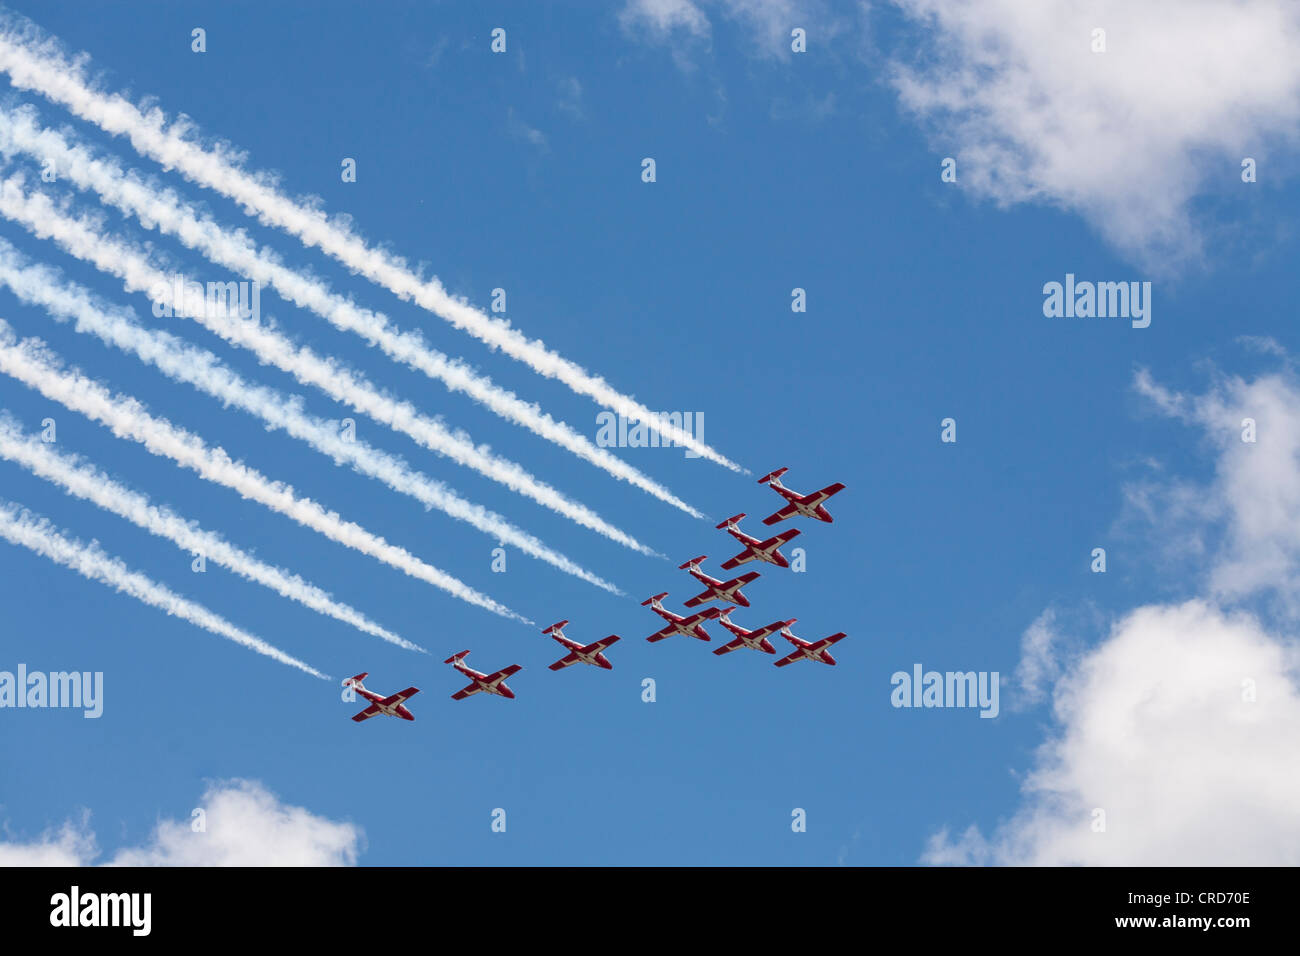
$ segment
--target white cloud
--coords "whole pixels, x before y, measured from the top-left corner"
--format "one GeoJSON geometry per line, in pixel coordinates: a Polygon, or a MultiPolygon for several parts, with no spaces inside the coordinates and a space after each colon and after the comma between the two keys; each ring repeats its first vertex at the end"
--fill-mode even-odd
{"type": "Polygon", "coordinates": [[[507,112],[507,125],[510,135],[534,146],[544,152],[548,151],[548,143],[545,134],[540,130],[530,125],[518,117],[514,109],[510,107],[507,112]]]}
{"type": "MultiPolygon", "coordinates": [[[[1199,254],[1200,242],[1189,205],[1211,187],[1240,188],[1240,161],[1248,155],[1263,163],[1273,146],[1293,144],[1300,120],[1300,5],[1283,0],[1145,0],[1139,3],[1122,0],[893,0],[909,16],[926,28],[916,63],[895,62],[892,80],[905,107],[931,122],[935,137],[959,160],[959,183],[1001,203],[1046,201],[1082,215],[1105,238],[1152,269],[1174,268],[1199,254]],[[1092,53],[1092,30],[1105,29],[1106,52],[1092,53]]],[[[1276,171],[1284,159],[1277,150],[1272,166],[1276,171]]]]}
{"type": "Polygon", "coordinates": [[[708,18],[700,7],[691,0],[628,0],[619,17],[624,29],[632,33],[644,30],[654,40],[664,40],[679,30],[690,36],[706,39],[711,33],[711,26],[708,18]]]}
{"type": "Polygon", "coordinates": [[[747,32],[751,50],[760,56],[785,58],[791,54],[792,30],[797,27],[806,30],[810,50],[820,45],[825,50],[844,27],[841,20],[832,14],[825,0],[627,0],[618,17],[626,33],[654,42],[686,41],[706,43],[712,39],[713,29],[710,12],[739,25],[747,32]]]}
{"type": "Polygon", "coordinates": [[[1055,611],[1048,609],[1041,614],[1022,635],[1021,650],[1021,659],[1014,676],[1017,707],[1039,703],[1044,699],[1053,681],[1059,676],[1060,666],[1058,655],[1059,640],[1056,630],[1055,611]]]}
{"type": "Polygon", "coordinates": [[[1155,547],[1176,545],[1193,571],[1192,590],[1204,595],[1181,603],[1145,606],[1124,616],[1100,643],[1088,649],[1063,644],[1055,614],[1046,611],[1025,633],[1017,683],[1030,704],[1052,688],[1055,729],[1039,750],[1024,785],[1021,807],[987,836],[973,827],[956,836],[946,829],[933,836],[922,859],[932,863],[1136,865],[1300,865],[1300,765],[1293,757],[1300,736],[1300,649],[1294,633],[1300,610],[1300,381],[1288,369],[1247,380],[1217,373],[1204,395],[1186,395],[1159,386],[1146,371],[1137,374],[1135,388],[1160,412],[1196,426],[1215,460],[1214,477],[1206,484],[1169,479],[1126,488],[1130,505],[1150,521],[1155,547]],[[1257,442],[1242,442],[1242,418],[1257,420],[1257,442]],[[1105,813],[1105,831],[1093,830],[1095,810],[1105,813]]]}
{"type": "MultiPolygon", "coordinates": [[[[104,864],[112,866],[335,866],[355,864],[364,838],[359,827],[318,816],[301,807],[286,805],[256,781],[234,780],[211,785],[198,803],[205,815],[205,831],[194,832],[191,818],[159,821],[146,845],[123,848],[104,864]]],[[[99,854],[86,817],[78,824],[70,823],[29,843],[0,842],[0,866],[90,866],[99,854]]]]}
{"type": "Polygon", "coordinates": [[[97,852],[94,841],[83,818],[80,824],[66,823],[56,831],[47,832],[37,839],[27,843],[0,842],[0,868],[11,867],[52,867],[84,865],[85,861],[94,857],[97,852]]]}
{"type": "Polygon", "coordinates": [[[1056,687],[1055,714],[1063,729],[1040,748],[1036,768],[1024,783],[1025,805],[988,839],[973,827],[954,840],[946,830],[934,835],[923,859],[931,863],[983,863],[1032,865],[1300,865],[1300,766],[1293,757],[1300,733],[1300,700],[1294,646],[1265,631],[1249,614],[1228,615],[1206,602],[1195,600],[1176,606],[1146,607],[1133,612],[1056,687]],[[1104,811],[1105,832],[1092,828],[1096,808],[1104,811]],[[1256,700],[1245,700],[1243,681],[1254,681],[1256,700]]]}
{"type": "Polygon", "coordinates": [[[1226,602],[1261,596],[1271,598],[1277,610],[1289,618],[1300,618],[1300,382],[1292,372],[1267,374],[1250,381],[1217,373],[1209,390],[1196,397],[1162,388],[1145,370],[1136,377],[1135,389],[1164,413],[1201,428],[1208,445],[1217,454],[1214,480],[1205,488],[1185,483],[1129,488],[1130,500],[1145,494],[1165,504],[1152,515],[1168,529],[1183,529],[1179,539],[1196,533],[1208,523],[1221,530],[1221,540],[1209,558],[1206,584],[1213,597],[1226,602]],[[1255,421],[1255,442],[1243,441],[1243,420],[1255,421]]]}

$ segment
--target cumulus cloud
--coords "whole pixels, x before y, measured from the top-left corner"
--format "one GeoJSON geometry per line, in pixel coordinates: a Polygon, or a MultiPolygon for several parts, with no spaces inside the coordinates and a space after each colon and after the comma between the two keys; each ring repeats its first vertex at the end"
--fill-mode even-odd
{"type": "Polygon", "coordinates": [[[1268,598],[1275,609],[1290,619],[1300,618],[1300,381],[1291,370],[1264,375],[1251,380],[1215,372],[1211,386],[1201,395],[1190,395],[1163,388],[1144,369],[1136,376],[1135,389],[1159,411],[1200,429],[1205,441],[1216,455],[1215,477],[1206,487],[1186,482],[1140,484],[1129,489],[1130,501],[1156,501],[1164,505],[1147,508],[1151,516],[1181,540],[1213,531],[1214,548],[1207,561],[1207,587],[1216,600],[1235,601],[1260,596],[1268,598]]]}
{"type": "Polygon", "coordinates": [[[933,836],[923,859],[930,863],[1037,865],[1300,865],[1300,766],[1294,759],[1295,740],[1300,736],[1300,694],[1293,646],[1268,633],[1248,613],[1227,614],[1205,601],[1193,600],[1180,605],[1144,607],[1122,619],[1108,638],[1057,685],[1054,710],[1062,730],[1040,747],[1036,769],[1026,778],[1024,806],[988,838],[973,828],[954,838],[946,829],[933,836]]]}
{"type": "Polygon", "coordinates": [[[1021,806],[988,835],[973,827],[956,834],[945,828],[931,838],[922,859],[931,863],[1048,865],[1300,865],[1300,769],[1293,752],[1300,735],[1300,649],[1295,634],[1300,607],[1300,381],[1289,367],[1248,380],[1215,372],[1211,386],[1198,396],[1171,391],[1139,371],[1134,387],[1156,410],[1194,426],[1215,460],[1214,476],[1206,484],[1168,478],[1126,489],[1160,539],[1198,545],[1183,556],[1194,571],[1191,600],[1146,606],[1126,614],[1099,643],[1087,649],[1062,643],[1055,614],[1046,611],[1025,633],[1016,681],[1026,702],[1052,697],[1054,727],[1024,781],[1021,806]],[[1254,419],[1256,442],[1242,441],[1245,418],[1254,419]]]}
{"type": "MultiPolygon", "coordinates": [[[[237,780],[210,785],[198,805],[203,812],[203,830],[195,832],[192,818],[160,821],[145,845],[120,849],[101,865],[118,866],[331,866],[354,865],[361,850],[363,834],[357,825],[329,820],[303,808],[285,804],[258,782],[237,780]]],[[[0,866],[91,866],[100,854],[87,817],[29,842],[0,842],[0,866]]]]}
{"type": "Polygon", "coordinates": [[[1246,155],[1259,160],[1275,147],[1293,145],[1300,123],[1300,5],[1283,0],[1145,0],[1139,4],[1124,0],[893,0],[921,28],[915,57],[896,56],[891,78],[904,106],[925,121],[959,161],[959,181],[980,195],[1004,204],[1041,200],[1082,215],[1103,237],[1151,269],[1174,269],[1198,256],[1201,244],[1191,208],[1194,199],[1215,185],[1240,188],[1240,163],[1246,155]],[[1092,52],[1094,29],[1105,30],[1105,53],[1092,52]]]}
{"type": "Polygon", "coordinates": [[[0,867],[53,867],[82,865],[97,854],[94,838],[88,829],[87,820],[84,816],[80,823],[67,822],[56,831],[49,831],[31,842],[0,842],[0,867]]]}

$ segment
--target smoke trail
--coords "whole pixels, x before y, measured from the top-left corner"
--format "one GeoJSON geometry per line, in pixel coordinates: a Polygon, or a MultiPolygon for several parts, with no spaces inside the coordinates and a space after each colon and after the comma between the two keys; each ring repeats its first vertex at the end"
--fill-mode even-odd
{"type": "Polygon", "coordinates": [[[556,421],[538,407],[493,384],[489,378],[426,344],[419,334],[394,330],[386,316],[360,307],[347,298],[332,293],[326,284],[284,266],[272,253],[261,251],[243,231],[225,229],[167,188],[143,181],[111,159],[96,159],[85,146],[72,147],[58,132],[38,128],[33,108],[25,107],[13,112],[0,109],[0,150],[7,154],[22,153],[50,164],[78,188],[94,190],[101,200],[138,219],[146,227],[174,237],[211,260],[253,280],[273,287],[283,298],[326,319],[337,328],[357,334],[392,358],[441,382],[449,389],[467,394],[499,416],[520,425],[653,496],[698,518],[703,516],[658,483],[563,423],[556,421]]]}
{"type": "Polygon", "coordinates": [[[53,529],[49,522],[10,502],[0,501],[0,537],[78,572],[88,579],[100,581],[125,594],[251,649],[321,679],[329,679],[327,675],[258,638],[243,631],[202,606],[178,595],[144,575],[130,570],[122,561],[105,553],[95,543],[87,544],[63,536],[53,529]]]}
{"type": "Polygon", "coordinates": [[[320,613],[410,650],[425,652],[422,648],[375,624],[358,611],[332,599],[329,594],[296,575],[261,561],[228,542],[218,534],[206,531],[164,506],[153,506],[147,497],[116,482],[108,475],[70,455],[59,453],[37,438],[24,435],[19,426],[5,415],[0,415],[0,457],[16,462],[36,475],[61,487],[66,491],[130,521],[154,535],[168,539],[184,550],[197,552],[244,578],[269,588],[320,613]]]}
{"type": "Polygon", "coordinates": [[[566,572],[621,596],[622,591],[482,506],[466,501],[442,484],[414,470],[402,459],[357,440],[345,441],[333,423],[304,413],[298,397],[287,397],[270,388],[250,383],[221,363],[216,356],[169,333],[142,328],[129,311],[106,304],[75,283],[65,282],[56,270],[42,266],[23,266],[24,258],[10,245],[0,238],[0,282],[8,286],[20,300],[43,307],[58,319],[74,319],[78,332],[89,333],[155,367],[174,380],[188,383],[223,402],[259,417],[270,428],[280,428],[338,462],[346,461],[359,473],[380,480],[393,490],[412,497],[428,508],[435,508],[566,572]]]}
{"type": "Polygon", "coordinates": [[[308,499],[297,496],[291,487],[268,479],[255,470],[231,458],[222,448],[210,449],[200,438],[148,413],[137,399],[112,395],[106,388],[75,370],[64,371],[55,356],[36,338],[17,342],[11,327],[0,319],[0,370],[65,406],[109,427],[119,437],[129,438],[145,446],[151,453],[169,458],[210,481],[221,484],[337,542],[390,565],[467,602],[514,620],[531,622],[451,576],[308,499]]]}
{"type": "Polygon", "coordinates": [[[126,135],[137,152],[240,204],[247,214],[296,237],[306,246],[316,248],[404,300],[410,300],[492,347],[497,348],[546,377],[555,379],[626,418],[643,422],[671,441],[732,470],[746,471],[686,430],[667,421],[579,365],[551,351],[540,339],[531,340],[504,320],[493,318],[459,298],[449,295],[436,278],[425,279],[410,269],[404,259],[368,245],[341,222],[285,196],[270,177],[242,169],[243,155],[223,143],[207,150],[191,137],[191,128],[186,118],[170,121],[160,109],[151,108],[147,115],[121,95],[100,93],[89,85],[80,62],[71,62],[54,42],[36,37],[34,28],[0,24],[0,66],[16,88],[35,91],[112,135],[126,135]]]}
{"type": "Polygon", "coordinates": [[[606,521],[590,509],[536,479],[517,464],[474,444],[465,433],[453,433],[439,421],[423,415],[410,403],[391,397],[333,358],[319,356],[309,348],[297,346],[283,334],[232,314],[223,302],[182,295],[182,303],[173,303],[175,285],[183,285],[178,275],[173,280],[152,266],[142,253],[97,231],[97,224],[86,216],[75,219],[63,214],[49,198],[40,193],[24,194],[19,176],[0,182],[0,213],[18,223],[40,238],[51,238],[70,254],[122,279],[127,291],[145,291],[153,301],[179,305],[185,314],[232,344],[252,350],[262,362],[275,366],[358,411],[410,437],[423,446],[474,470],[594,531],[644,554],[656,553],[606,521]]]}

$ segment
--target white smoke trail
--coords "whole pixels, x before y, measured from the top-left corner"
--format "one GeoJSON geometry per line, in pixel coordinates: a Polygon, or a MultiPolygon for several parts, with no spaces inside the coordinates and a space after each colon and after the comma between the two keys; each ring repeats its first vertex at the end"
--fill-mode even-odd
{"type": "Polygon", "coordinates": [[[240,204],[248,215],[297,237],[305,246],[316,248],[401,298],[412,301],[493,348],[498,348],[545,377],[553,378],[624,417],[646,423],[668,439],[736,472],[745,470],[681,427],[672,424],[577,364],[551,351],[540,339],[531,340],[504,320],[493,318],[459,298],[450,296],[436,278],[425,279],[410,269],[404,259],[368,245],[337,220],[285,196],[270,177],[242,169],[243,155],[222,143],[207,150],[191,137],[192,128],[184,117],[170,122],[161,110],[153,107],[147,114],[119,94],[104,94],[90,87],[81,63],[71,61],[54,42],[36,37],[32,28],[10,22],[0,26],[0,66],[16,88],[37,92],[112,135],[125,135],[139,153],[240,204]]]}
{"type": "Polygon", "coordinates": [[[360,612],[333,599],[329,594],[296,575],[261,561],[227,541],[220,535],[203,529],[164,506],[154,506],[146,496],[121,485],[105,473],[71,455],[62,454],[37,438],[25,435],[15,422],[0,414],[0,457],[16,462],[36,475],[61,487],[70,494],[88,501],[133,523],[154,535],[168,539],[184,550],[197,552],[246,579],[270,588],[283,596],[367,633],[408,649],[427,653],[424,649],[373,623],[360,612]]]}
{"type": "Polygon", "coordinates": [[[21,153],[48,163],[78,188],[93,190],[102,201],[139,220],[145,226],[174,237],[211,260],[253,280],[273,287],[283,298],[326,319],[337,328],[357,334],[391,358],[442,382],[449,389],[467,394],[499,416],[520,425],[653,496],[698,518],[703,515],[672,494],[668,489],[534,405],[493,384],[489,378],[426,344],[418,333],[396,331],[386,316],[360,307],[347,298],[332,293],[326,284],[284,266],[273,254],[259,248],[243,231],[226,229],[172,191],[154,183],[146,183],[109,158],[97,158],[83,145],[72,147],[60,133],[39,127],[30,106],[14,111],[0,109],[0,151],[10,155],[21,153]]]}
{"type": "Polygon", "coordinates": [[[347,461],[358,473],[380,480],[395,491],[410,496],[428,508],[435,508],[567,573],[619,595],[622,591],[491,511],[467,501],[440,483],[412,469],[406,461],[358,440],[346,441],[333,423],[301,411],[301,400],[246,381],[219,361],[216,356],[169,333],[143,328],[129,311],[109,305],[49,267],[24,264],[25,260],[11,245],[0,238],[0,283],[9,287],[20,300],[44,308],[57,319],[72,319],[78,332],[89,333],[159,369],[171,379],[189,384],[227,404],[259,417],[271,429],[281,429],[339,462],[347,461]]]}
{"type": "Polygon", "coordinates": [[[0,214],[20,224],[39,238],[50,238],[71,254],[122,280],[127,291],[145,291],[152,300],[182,306],[181,311],[228,342],[254,352],[262,362],[273,365],[358,411],[404,434],[426,448],[470,468],[585,527],[646,555],[656,552],[604,520],[593,511],[535,478],[519,465],[476,445],[464,432],[454,433],[438,421],[421,414],[413,405],[382,392],[363,377],[333,358],[320,356],[310,349],[298,346],[279,332],[235,315],[221,301],[190,301],[198,297],[182,296],[182,303],[174,303],[173,278],[153,267],[143,252],[98,232],[98,224],[86,216],[71,218],[42,193],[24,193],[19,175],[0,182],[0,214]]]}
{"type": "Polygon", "coordinates": [[[142,443],[151,453],[170,459],[214,483],[221,484],[341,544],[383,562],[467,602],[514,620],[531,622],[451,576],[309,499],[298,497],[290,486],[270,480],[241,462],[233,460],[222,448],[211,449],[198,437],[148,413],[137,399],[112,395],[106,388],[75,370],[66,371],[39,339],[17,340],[10,326],[0,319],[0,370],[65,406],[107,426],[117,435],[142,443]]]}
{"type": "Polygon", "coordinates": [[[218,635],[321,679],[329,679],[327,675],[258,638],[243,631],[201,605],[182,597],[144,575],[130,570],[122,561],[107,554],[94,543],[86,544],[59,534],[46,520],[10,502],[0,501],[0,537],[78,572],[85,577],[108,585],[121,592],[218,635]]]}

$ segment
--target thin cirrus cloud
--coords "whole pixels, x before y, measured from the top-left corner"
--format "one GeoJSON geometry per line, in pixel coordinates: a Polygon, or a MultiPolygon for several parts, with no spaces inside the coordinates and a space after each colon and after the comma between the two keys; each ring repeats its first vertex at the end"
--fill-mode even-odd
{"type": "Polygon", "coordinates": [[[1203,486],[1168,476],[1128,487],[1130,521],[1137,517],[1154,535],[1204,545],[1186,550],[1201,572],[1193,578],[1202,594],[1184,600],[1140,607],[1122,617],[1099,644],[1085,650],[1063,637],[1055,614],[1045,611],[1024,634],[1018,684],[1028,704],[1051,696],[1055,726],[1038,750],[1018,808],[987,835],[973,825],[957,832],[946,826],[931,836],[922,860],[937,864],[1084,865],[1295,865],[1300,863],[1300,768],[1294,760],[1294,742],[1300,734],[1300,648],[1295,641],[1295,588],[1300,579],[1300,379],[1290,367],[1249,380],[1217,373],[1205,394],[1191,396],[1164,388],[1143,370],[1135,376],[1135,390],[1160,412],[1198,428],[1215,456],[1214,477],[1203,486]],[[1255,441],[1242,441],[1244,418],[1254,420],[1255,441]]]}
{"type": "MultiPolygon", "coordinates": [[[[305,808],[286,804],[258,781],[234,780],[211,784],[199,800],[203,827],[195,829],[195,815],[182,820],[163,820],[157,824],[149,839],[141,845],[122,848],[99,865],[121,866],[353,866],[363,849],[364,835],[358,826],[312,813],[305,808]]],[[[79,818],[28,842],[0,842],[0,866],[93,866],[100,853],[86,813],[79,818]]]]}

